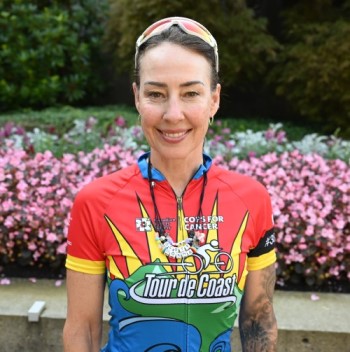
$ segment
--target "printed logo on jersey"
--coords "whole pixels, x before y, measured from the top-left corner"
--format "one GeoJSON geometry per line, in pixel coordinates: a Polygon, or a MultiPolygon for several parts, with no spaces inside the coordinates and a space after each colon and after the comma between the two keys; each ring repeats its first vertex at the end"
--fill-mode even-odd
{"type": "Polygon", "coordinates": [[[273,233],[266,238],[265,247],[269,247],[274,246],[276,241],[275,234],[273,233]]]}
{"type": "Polygon", "coordinates": [[[152,223],[150,219],[148,218],[137,218],[136,221],[136,230],[142,232],[147,231],[145,232],[153,230],[152,229],[152,223]]]}
{"type": "MultiPolygon", "coordinates": [[[[218,230],[219,223],[224,222],[224,216],[218,216],[208,215],[210,216],[205,216],[197,217],[199,216],[186,217],[185,216],[183,220],[186,231],[193,230],[218,230]]],[[[135,221],[136,226],[136,230],[142,232],[149,232],[153,231],[152,223],[151,219],[147,218],[136,218],[135,221]]],[[[162,224],[163,228],[170,231],[173,224],[176,224],[176,218],[162,218],[162,224]]],[[[155,220],[153,220],[153,224],[155,224],[155,220]]]]}

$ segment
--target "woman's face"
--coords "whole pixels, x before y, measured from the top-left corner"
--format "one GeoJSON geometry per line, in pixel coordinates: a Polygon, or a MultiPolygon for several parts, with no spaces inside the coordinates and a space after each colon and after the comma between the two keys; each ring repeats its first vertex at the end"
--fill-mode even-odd
{"type": "Polygon", "coordinates": [[[208,128],[209,118],[214,116],[218,109],[220,97],[220,84],[212,92],[211,87],[211,66],[204,56],[176,44],[165,42],[155,47],[148,49],[140,60],[140,87],[133,83],[136,107],[141,117],[141,123],[143,130],[151,149],[153,159],[168,161],[175,159],[187,159],[201,162],[204,139],[208,128]]]}

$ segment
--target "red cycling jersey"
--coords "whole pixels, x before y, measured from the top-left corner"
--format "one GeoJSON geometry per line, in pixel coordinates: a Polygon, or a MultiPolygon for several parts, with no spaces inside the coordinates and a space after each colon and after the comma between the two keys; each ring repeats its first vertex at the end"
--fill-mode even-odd
{"type": "Polygon", "coordinates": [[[97,179],[79,192],[72,210],[68,239],[66,268],[81,272],[93,274],[106,274],[109,288],[109,301],[111,308],[110,330],[108,344],[101,350],[113,352],[146,351],[231,352],[230,337],[243,292],[248,271],[261,269],[275,262],[275,239],[270,198],[265,188],[253,179],[212,165],[211,159],[204,154],[204,162],[187,186],[181,198],[177,197],[163,175],[156,168],[151,170],[157,204],[163,227],[176,243],[187,239],[189,229],[204,233],[204,243],[192,255],[175,258],[165,255],[158,245],[155,221],[156,215],[150,191],[147,171],[149,154],[144,154],[139,160],[138,164],[97,179]],[[199,199],[202,190],[204,172],[207,180],[200,216],[198,215],[199,199]]]}

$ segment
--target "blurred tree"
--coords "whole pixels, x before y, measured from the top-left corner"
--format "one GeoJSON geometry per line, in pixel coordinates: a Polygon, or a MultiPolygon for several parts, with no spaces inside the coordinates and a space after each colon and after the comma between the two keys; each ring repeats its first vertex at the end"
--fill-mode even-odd
{"type": "Polygon", "coordinates": [[[114,52],[118,70],[132,72],[136,40],[146,27],[158,19],[171,16],[182,16],[191,18],[198,21],[210,29],[218,43],[220,55],[220,74],[224,79],[224,85],[236,85],[243,89],[247,87],[249,82],[260,79],[265,74],[269,62],[276,59],[276,51],[279,46],[277,42],[266,30],[267,21],[263,18],[256,19],[252,10],[247,7],[245,1],[215,0],[193,2],[190,7],[187,0],[172,1],[168,0],[110,0],[111,9],[106,34],[106,42],[110,50],[114,52]]]}
{"type": "Polygon", "coordinates": [[[319,124],[325,133],[333,133],[339,128],[338,134],[350,138],[350,39],[350,1],[313,0],[307,2],[299,1],[290,6],[282,13],[283,25],[282,39],[283,43],[283,50],[279,53],[277,63],[270,72],[269,79],[270,84],[275,87],[277,94],[285,97],[297,110],[303,119],[319,124]]]}

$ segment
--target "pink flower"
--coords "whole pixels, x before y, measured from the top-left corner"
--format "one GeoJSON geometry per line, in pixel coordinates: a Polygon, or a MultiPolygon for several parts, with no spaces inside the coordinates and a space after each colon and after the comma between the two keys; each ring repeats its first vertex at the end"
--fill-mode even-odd
{"type": "Polygon", "coordinates": [[[9,285],[11,284],[11,280],[7,278],[3,278],[1,279],[0,280],[0,285],[9,285]]]}
{"type": "Polygon", "coordinates": [[[27,193],[23,192],[19,192],[18,195],[18,199],[22,201],[28,200],[27,199],[27,193]]]}
{"type": "Polygon", "coordinates": [[[115,124],[119,127],[124,127],[126,126],[126,122],[124,118],[121,116],[119,116],[115,118],[115,124]]]}
{"type": "Polygon", "coordinates": [[[19,180],[23,180],[24,176],[23,172],[19,171],[18,170],[15,174],[16,179],[19,180]]]}
{"type": "Polygon", "coordinates": [[[13,227],[15,222],[14,218],[12,217],[14,216],[7,216],[4,222],[4,225],[9,228],[13,227]]]}
{"type": "Polygon", "coordinates": [[[310,298],[311,298],[312,301],[316,301],[320,299],[320,297],[316,294],[312,293],[310,298]]]}
{"type": "Polygon", "coordinates": [[[28,249],[33,252],[37,249],[37,245],[34,243],[29,243],[28,245],[28,249]]]}
{"type": "Polygon", "coordinates": [[[60,254],[64,254],[65,256],[66,252],[67,243],[66,242],[62,244],[57,247],[57,253],[60,254]]]}
{"type": "Polygon", "coordinates": [[[3,211],[7,212],[14,208],[14,201],[13,203],[12,199],[8,199],[8,200],[3,201],[2,205],[3,211]]]}
{"type": "Polygon", "coordinates": [[[55,282],[55,286],[58,287],[60,287],[62,284],[63,283],[62,280],[56,280],[55,282]]]}
{"type": "Polygon", "coordinates": [[[345,224],[345,219],[335,219],[332,221],[334,225],[337,229],[341,230],[345,227],[346,223],[345,224]]]}
{"type": "Polygon", "coordinates": [[[49,242],[53,242],[57,241],[57,235],[51,232],[46,235],[46,240],[49,242]]]}
{"type": "Polygon", "coordinates": [[[275,135],[274,131],[272,129],[268,129],[265,133],[265,139],[268,140],[268,141],[273,139],[275,135]]]}
{"type": "Polygon", "coordinates": [[[231,132],[230,128],[223,128],[223,130],[222,128],[220,132],[222,132],[220,133],[226,135],[231,133],[231,132]]]}
{"type": "Polygon", "coordinates": [[[287,234],[284,238],[284,241],[287,243],[291,243],[293,240],[291,235],[287,234]]]}
{"type": "Polygon", "coordinates": [[[320,264],[324,264],[328,259],[328,258],[324,256],[322,257],[318,257],[317,260],[320,264]]]}
{"type": "Polygon", "coordinates": [[[17,189],[20,191],[24,191],[28,188],[28,184],[23,180],[21,180],[17,185],[17,189]]]}
{"type": "Polygon", "coordinates": [[[284,131],[279,131],[277,134],[276,139],[277,137],[277,142],[278,144],[282,144],[282,143],[286,142],[286,132],[284,131]]]}

